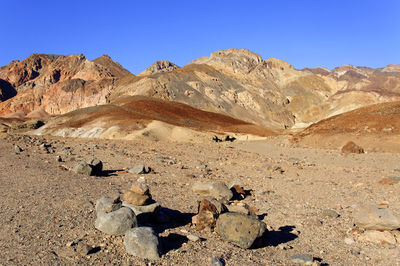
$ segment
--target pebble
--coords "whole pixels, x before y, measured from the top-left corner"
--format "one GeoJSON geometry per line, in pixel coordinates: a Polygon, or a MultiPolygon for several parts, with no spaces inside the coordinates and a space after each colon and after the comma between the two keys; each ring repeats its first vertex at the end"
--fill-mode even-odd
{"type": "Polygon", "coordinates": [[[293,263],[296,263],[306,265],[312,265],[313,261],[313,256],[309,254],[300,254],[292,256],[290,258],[293,263]]]}
{"type": "Polygon", "coordinates": [[[194,235],[191,234],[187,235],[187,237],[189,240],[193,242],[197,242],[201,240],[200,237],[199,237],[195,235],[194,235]]]}

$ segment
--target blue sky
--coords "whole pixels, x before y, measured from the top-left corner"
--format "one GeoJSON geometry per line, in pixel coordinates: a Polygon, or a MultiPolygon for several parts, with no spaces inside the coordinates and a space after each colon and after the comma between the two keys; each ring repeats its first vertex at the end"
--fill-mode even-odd
{"type": "Polygon", "coordinates": [[[86,0],[54,1],[0,0],[2,15],[1,20],[0,65],[4,65],[15,59],[21,60],[33,53],[70,54],[85,54],[88,59],[93,59],[106,53],[136,75],[157,60],[166,59],[182,66],[199,57],[208,55],[213,51],[229,48],[246,48],[261,55],[265,59],[273,57],[287,61],[297,68],[323,66],[330,68],[345,64],[375,67],[380,67],[390,64],[400,64],[400,1],[396,0],[330,0],[314,0],[292,1],[284,0],[244,1],[226,0],[178,1],[135,1],[131,0],[97,1],[86,0]]]}

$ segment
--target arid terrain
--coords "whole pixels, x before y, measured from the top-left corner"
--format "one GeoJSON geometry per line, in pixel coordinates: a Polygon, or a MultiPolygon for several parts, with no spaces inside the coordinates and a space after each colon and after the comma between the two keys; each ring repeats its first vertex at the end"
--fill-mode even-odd
{"type": "Polygon", "coordinates": [[[352,214],[356,204],[370,202],[381,204],[396,214],[400,215],[400,207],[397,197],[399,190],[398,181],[391,184],[379,184],[381,179],[400,175],[398,167],[399,155],[388,153],[351,154],[346,156],[337,151],[319,150],[287,147],[284,140],[273,139],[254,142],[220,143],[206,143],[202,144],[144,140],[136,141],[111,141],[59,138],[9,136],[1,140],[1,217],[1,264],[72,264],[77,261],[84,264],[169,265],[208,265],[211,258],[216,257],[224,258],[226,265],[261,264],[274,265],[291,264],[290,257],[296,254],[309,254],[327,265],[351,265],[370,264],[393,265],[398,263],[400,249],[398,245],[380,245],[359,240],[361,231],[356,230],[352,214]],[[95,215],[94,203],[102,196],[124,191],[140,176],[144,176],[153,196],[170,218],[166,223],[153,225],[159,233],[164,247],[162,259],[154,261],[127,255],[124,249],[122,236],[108,236],[94,228],[95,215]],[[202,199],[191,190],[194,181],[238,181],[249,194],[243,201],[256,208],[258,217],[269,226],[265,244],[257,248],[246,250],[224,241],[215,233],[209,230],[197,231],[190,223],[190,217],[197,212],[197,201],[202,199]],[[88,160],[94,156],[103,161],[106,175],[99,177],[81,175],[65,170],[81,160],[88,160]],[[123,170],[141,161],[155,170],[151,173],[144,175],[129,174],[123,170]],[[200,242],[191,242],[186,237],[187,233],[201,237],[200,242]],[[87,255],[85,245],[98,248],[95,253],[87,255]],[[334,210],[340,217],[332,216],[325,210],[334,210]],[[24,150],[16,153],[14,145],[18,145],[24,150]],[[60,163],[55,159],[58,155],[63,159],[60,163]]]}
{"type": "Polygon", "coordinates": [[[266,59],[245,49],[228,49],[215,52],[181,67],[165,60],[158,61],[138,75],[132,74],[106,55],[90,61],[83,55],[54,55],[34,54],[22,61],[14,61],[0,68],[0,192],[0,265],[41,264],[142,265],[400,265],[400,205],[398,199],[400,176],[400,65],[392,65],[376,69],[346,65],[330,70],[322,67],[298,70],[285,61],[272,58],[266,59]],[[152,229],[151,240],[139,237],[137,251],[127,245],[127,231],[152,229]]]}

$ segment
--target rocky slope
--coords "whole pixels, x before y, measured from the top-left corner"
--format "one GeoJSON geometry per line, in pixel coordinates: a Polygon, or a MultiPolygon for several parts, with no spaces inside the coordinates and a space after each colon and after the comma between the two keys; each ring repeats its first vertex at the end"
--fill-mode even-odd
{"type": "Polygon", "coordinates": [[[44,126],[36,130],[35,134],[69,137],[103,138],[110,139],[134,139],[140,137],[144,137],[156,140],[167,139],[177,141],[210,141],[215,134],[227,132],[238,134],[248,134],[265,137],[275,135],[275,133],[260,126],[219,114],[200,110],[181,103],[166,101],[139,96],[132,97],[122,97],[110,104],[80,109],[57,117],[51,120],[44,126]]]}
{"type": "Polygon", "coordinates": [[[14,61],[7,65],[0,68],[0,84],[1,92],[0,115],[4,115],[17,112],[24,114],[28,114],[33,111],[41,109],[50,114],[60,114],[75,110],[79,108],[105,103],[114,87],[115,80],[123,77],[133,75],[112,60],[106,55],[92,61],[87,60],[83,55],[67,55],[69,56],[57,55],[31,54],[31,56],[22,61],[14,61]]]}
{"type": "Polygon", "coordinates": [[[400,101],[383,103],[365,107],[334,116],[320,121],[310,126],[294,136],[293,143],[320,148],[327,148],[334,149],[341,148],[347,141],[355,141],[368,151],[400,152],[400,101]]]}
{"type": "Polygon", "coordinates": [[[297,70],[287,62],[272,58],[264,60],[258,55],[245,49],[228,49],[215,52],[209,56],[200,58],[181,68],[170,62],[163,60],[157,62],[137,76],[131,74],[106,55],[89,62],[83,55],[61,56],[35,54],[20,62],[13,62],[0,69],[0,101],[0,115],[18,112],[23,115],[40,108],[50,114],[62,114],[79,108],[102,104],[126,95],[140,95],[184,103],[199,109],[220,113],[273,129],[304,127],[325,118],[371,104],[400,100],[400,65],[392,65],[379,69],[346,65],[330,70],[320,67],[312,69],[297,70]]]}

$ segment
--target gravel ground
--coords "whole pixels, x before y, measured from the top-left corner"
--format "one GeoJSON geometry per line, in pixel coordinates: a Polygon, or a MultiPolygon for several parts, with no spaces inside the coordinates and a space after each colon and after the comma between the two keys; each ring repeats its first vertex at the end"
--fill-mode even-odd
{"type": "Polygon", "coordinates": [[[299,254],[311,254],[320,264],[339,265],[399,265],[400,245],[376,245],[358,240],[359,230],[355,228],[352,216],[354,205],[360,202],[372,202],[385,205],[395,214],[400,215],[399,184],[379,184],[381,179],[400,175],[400,154],[382,153],[373,153],[343,156],[337,151],[296,148],[286,147],[279,137],[257,142],[213,143],[197,144],[139,140],[134,141],[46,138],[14,135],[0,140],[0,264],[76,264],[169,265],[208,265],[213,257],[223,258],[227,265],[292,265],[290,257],[299,254]],[[94,228],[95,213],[94,204],[99,197],[129,189],[131,182],[141,176],[120,171],[141,162],[155,170],[144,176],[154,199],[162,204],[165,212],[176,213],[170,223],[152,225],[159,234],[164,247],[162,258],[156,261],[145,260],[125,254],[122,237],[108,236],[94,228]],[[201,198],[191,191],[191,185],[198,180],[239,181],[250,194],[243,201],[258,209],[257,215],[268,225],[269,232],[263,245],[257,248],[245,250],[224,241],[211,230],[197,231],[190,223],[190,217],[197,212],[197,203],[201,198]],[[89,161],[93,157],[103,160],[106,175],[101,177],[90,177],[77,174],[67,170],[81,160],[89,161]],[[194,242],[186,240],[187,233],[201,237],[202,241],[194,242]],[[340,217],[325,216],[324,211],[330,209],[339,213],[340,217]],[[87,245],[95,248],[92,254],[87,255],[87,245]],[[346,244],[344,238],[355,239],[354,243],[346,244]],[[16,152],[14,145],[19,145],[24,151],[16,152]],[[58,155],[63,159],[62,163],[55,160],[58,155]],[[44,143],[51,147],[43,149],[44,143]]]}

